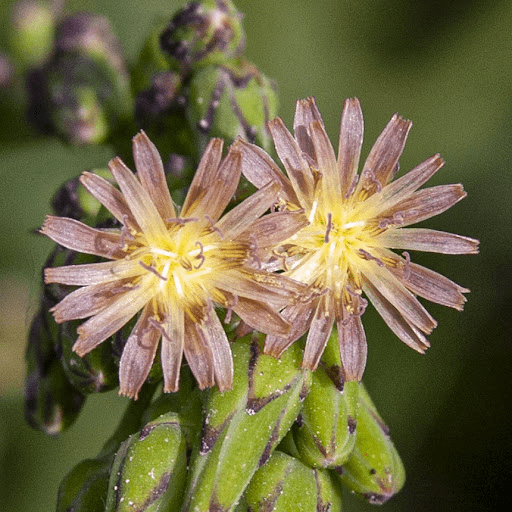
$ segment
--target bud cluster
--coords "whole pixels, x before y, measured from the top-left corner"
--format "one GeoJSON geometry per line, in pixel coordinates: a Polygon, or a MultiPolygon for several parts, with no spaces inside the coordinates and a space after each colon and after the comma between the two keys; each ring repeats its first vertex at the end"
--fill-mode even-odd
{"type": "Polygon", "coordinates": [[[219,137],[231,142],[238,136],[268,148],[270,139],[265,123],[276,115],[277,103],[274,84],[253,65],[244,58],[245,37],[241,23],[241,16],[230,0],[208,0],[201,2],[190,2],[169,21],[157,21],[141,52],[133,70],[132,83],[136,101],[135,114],[137,123],[157,144],[165,156],[175,153],[197,160],[211,137],[219,137]],[[171,140],[166,135],[170,131],[176,134],[171,140]]]}
{"type": "Polygon", "coordinates": [[[395,115],[377,141],[358,175],[363,135],[362,110],[356,97],[344,101],[337,158],[313,98],[297,101],[293,135],[276,115],[277,103],[274,84],[243,56],[245,40],[240,14],[230,0],[203,0],[190,2],[170,19],[158,20],[131,66],[107,19],[84,13],[64,17],[41,2],[44,16],[34,17],[34,2],[22,2],[15,12],[13,46],[22,55],[30,95],[29,115],[36,124],[74,145],[110,143],[126,158],[127,132],[132,138],[135,173],[117,156],[104,168],[66,182],[56,194],[41,233],[58,243],[46,262],[39,310],[30,327],[27,351],[26,418],[32,427],[54,436],[73,425],[88,395],[119,388],[119,394],[132,398],[116,431],[97,456],[78,463],[60,483],[57,511],[168,511],[187,512],[342,511],[342,488],[373,504],[384,503],[403,487],[406,473],[386,426],[361,381],[366,361],[366,338],[360,317],[370,301],[399,338],[421,353],[429,346],[426,336],[437,325],[415,296],[462,310],[467,290],[440,275],[397,255],[391,249],[419,249],[450,254],[475,254],[479,242],[467,237],[434,231],[401,228],[444,211],[466,196],[461,184],[419,189],[444,163],[438,154],[393,182],[411,123],[395,115]],[[272,142],[287,174],[266,153],[272,142]]]}

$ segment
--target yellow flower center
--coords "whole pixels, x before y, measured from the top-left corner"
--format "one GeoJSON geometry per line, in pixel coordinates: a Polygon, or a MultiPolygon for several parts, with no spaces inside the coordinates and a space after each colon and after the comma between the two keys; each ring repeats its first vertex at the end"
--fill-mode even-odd
{"type": "Polygon", "coordinates": [[[331,208],[322,212],[313,205],[309,216],[310,224],[285,242],[286,252],[293,262],[287,276],[308,284],[319,292],[330,291],[338,301],[345,294],[345,302],[352,302],[347,295],[354,294],[360,295],[362,286],[360,269],[362,260],[374,260],[381,266],[381,261],[373,255],[374,251],[380,245],[375,239],[375,235],[383,231],[366,211],[365,217],[352,215],[350,205],[335,205],[331,208]]]}
{"type": "Polygon", "coordinates": [[[156,289],[157,300],[165,301],[168,307],[182,306],[194,321],[200,320],[212,300],[229,307],[227,298],[216,286],[213,281],[219,282],[219,274],[223,269],[237,266],[249,257],[249,248],[245,244],[223,240],[222,234],[216,230],[212,223],[202,219],[176,219],[176,222],[169,223],[167,235],[158,240],[152,240],[150,245],[145,241],[140,240],[137,249],[132,252],[131,257],[138,259],[140,265],[149,272],[144,276],[147,280],[149,273],[153,274],[152,284],[156,289]]]}

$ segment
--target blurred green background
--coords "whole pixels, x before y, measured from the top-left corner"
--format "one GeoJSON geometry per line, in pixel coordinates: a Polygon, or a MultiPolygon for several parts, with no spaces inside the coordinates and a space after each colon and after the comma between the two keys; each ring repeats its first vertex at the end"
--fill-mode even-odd
{"type": "MultiPolygon", "coordinates": [[[[404,490],[381,508],[385,511],[495,511],[507,493],[511,477],[512,439],[509,426],[510,416],[512,264],[510,256],[512,182],[511,177],[512,135],[512,2],[505,0],[240,0],[235,4],[243,12],[247,43],[246,55],[279,84],[280,114],[290,127],[296,99],[314,95],[335,146],[343,98],[359,96],[365,117],[365,155],[394,111],[415,122],[400,164],[405,171],[439,151],[448,163],[430,184],[463,182],[469,197],[441,216],[426,222],[428,226],[481,239],[481,253],[477,256],[412,255],[414,261],[429,266],[472,290],[463,314],[430,303],[427,307],[440,324],[430,337],[432,348],[422,357],[399,342],[370,307],[364,317],[370,351],[365,381],[386,422],[406,467],[408,478],[404,490]]],[[[24,92],[15,86],[0,91],[0,511],[54,511],[58,483],[78,460],[95,455],[115,425],[127,401],[112,393],[90,398],[78,423],[55,440],[31,430],[23,420],[24,347],[27,328],[37,305],[41,266],[51,244],[32,234],[50,210],[50,200],[58,185],[85,169],[103,166],[112,155],[110,148],[71,148],[52,138],[35,135],[24,121],[24,92]]],[[[84,10],[107,15],[131,58],[135,57],[155,14],[172,12],[183,3],[169,0],[68,1],[69,10],[84,10]]],[[[375,508],[348,496],[345,511],[363,511],[375,508]]],[[[0,1],[0,26],[6,27],[10,1],[0,1]]],[[[0,48],[5,48],[5,30],[0,31],[0,48]]]]}

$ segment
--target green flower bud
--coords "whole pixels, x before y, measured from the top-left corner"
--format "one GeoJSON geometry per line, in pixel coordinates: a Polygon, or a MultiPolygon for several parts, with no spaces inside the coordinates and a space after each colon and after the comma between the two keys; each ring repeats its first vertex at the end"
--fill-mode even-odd
{"type": "Polygon", "coordinates": [[[49,435],[56,435],[70,427],[74,423],[84,404],[85,399],[84,395],[75,389],[67,378],[55,349],[57,329],[52,317],[44,306],[45,302],[43,298],[43,307],[34,318],[29,333],[26,354],[27,373],[25,388],[25,418],[32,428],[42,431],[49,435]]]}
{"type": "Polygon", "coordinates": [[[275,512],[297,510],[312,511],[327,510],[331,512],[341,512],[342,506],[340,489],[325,470],[315,470],[305,465],[298,460],[282,452],[275,451],[266,464],[259,468],[244,492],[245,501],[250,512],[263,512],[271,510],[275,512]]]}
{"type": "Polygon", "coordinates": [[[234,374],[233,390],[225,393],[210,390],[205,395],[203,427],[200,446],[193,453],[190,466],[191,470],[185,501],[186,509],[198,512],[214,510],[227,511],[234,507],[255,471],[266,462],[279,442],[290,428],[300,409],[302,400],[309,390],[310,380],[309,372],[301,368],[302,352],[296,343],[286,351],[280,360],[262,354],[257,343],[248,344],[240,340],[233,344],[234,374]]]}
{"type": "MultiPolygon", "coordinates": [[[[59,216],[71,218],[90,224],[95,222],[100,211],[101,205],[99,201],[91,195],[81,183],[79,177],[75,177],[65,182],[54,195],[51,202],[54,213],[59,216]]],[[[94,169],[92,172],[108,180],[112,180],[112,174],[106,169],[94,169]]]]}
{"type": "Polygon", "coordinates": [[[139,401],[130,401],[120,422],[115,432],[105,444],[99,455],[93,459],[87,459],[79,463],[65,476],[59,487],[57,503],[57,512],[104,512],[111,469],[115,454],[126,437],[140,429],[142,416],[152,397],[155,387],[146,385],[141,389],[139,401]]]}
{"type": "Polygon", "coordinates": [[[160,73],[172,72],[170,74],[178,74],[174,71],[171,71],[166,56],[162,50],[160,44],[160,38],[162,34],[166,29],[168,24],[168,17],[158,17],[153,23],[148,35],[140,51],[137,59],[131,70],[131,78],[132,92],[136,95],[140,92],[148,89],[152,87],[153,77],[160,73]]]}
{"type": "MultiPolygon", "coordinates": [[[[152,78],[148,88],[139,92],[136,98],[135,117],[138,126],[143,129],[158,147],[165,161],[171,154],[175,154],[192,157],[198,160],[198,154],[196,146],[196,136],[189,124],[186,117],[185,105],[187,100],[183,94],[182,85],[178,74],[170,71],[156,73],[152,78]]],[[[171,188],[174,183],[169,183],[171,188]]]]}
{"type": "Polygon", "coordinates": [[[54,131],[67,141],[76,145],[102,143],[117,130],[132,121],[133,113],[133,102],[131,94],[129,77],[121,47],[106,18],[81,13],[62,20],[57,28],[53,55],[46,65],[31,76],[28,83],[30,96],[29,118],[42,129],[54,131]]]}
{"type": "MultiPolygon", "coordinates": [[[[76,328],[80,325],[81,321],[74,321],[72,322],[64,322],[60,327],[61,354],[60,354],[62,366],[68,379],[74,387],[82,393],[86,394],[110,391],[118,386],[118,366],[113,355],[113,349],[111,344],[106,343],[102,344],[81,358],[76,353],[72,351],[72,347],[77,338],[76,328]]],[[[123,331],[126,335],[125,340],[129,334],[129,331],[123,331]]]]}
{"type": "Polygon", "coordinates": [[[389,436],[389,429],[378,413],[365,388],[361,384],[360,391],[360,405],[358,417],[358,428],[356,442],[350,458],[343,466],[339,472],[341,476],[341,481],[354,492],[372,504],[382,504],[388,500],[401,489],[405,481],[405,471],[400,457],[389,436]]]}
{"type": "Polygon", "coordinates": [[[322,368],[318,368],[313,374],[311,390],[304,402],[300,417],[301,421],[293,428],[294,438],[299,454],[299,458],[312,467],[336,468],[342,465],[349,457],[354,447],[356,440],[356,430],[359,400],[359,383],[355,381],[346,382],[342,390],[337,389],[322,368]]]}
{"type": "Polygon", "coordinates": [[[240,56],[245,46],[245,38],[241,23],[241,15],[230,0],[204,0],[200,2],[195,1],[188,4],[174,16],[166,30],[161,34],[160,45],[169,63],[170,69],[178,72],[183,76],[192,70],[214,64],[221,64],[227,59],[240,56]]]}
{"type": "Polygon", "coordinates": [[[86,459],[80,462],[68,473],[59,486],[56,512],[104,512],[112,458],[107,457],[99,459],[86,459]]]}
{"type": "MultiPolygon", "coordinates": [[[[118,362],[124,344],[133,325],[133,321],[112,337],[112,342],[102,344],[81,358],[71,350],[78,336],[76,330],[81,321],[70,321],[56,324],[54,318],[49,313],[54,306],[67,294],[67,287],[54,283],[45,285],[43,289],[45,311],[48,315],[48,324],[53,326],[54,333],[53,337],[54,349],[60,361],[60,366],[69,383],[82,394],[86,394],[111,390],[118,385],[118,362]]],[[[89,263],[97,261],[97,257],[76,252],[57,246],[52,253],[45,264],[45,268],[74,264],[89,263]]]]}
{"type": "Polygon", "coordinates": [[[179,417],[174,413],[169,413],[147,424],[140,432],[131,436],[122,444],[117,452],[112,466],[108,488],[106,507],[106,512],[117,512],[138,510],[147,512],[160,510],[171,511],[179,511],[185,482],[187,464],[185,442],[181,429],[179,417]]]}
{"type": "Polygon", "coordinates": [[[11,22],[9,26],[9,30],[10,48],[13,56],[16,60],[16,64],[22,69],[37,67],[43,64],[51,54],[53,50],[53,45],[56,26],[56,14],[52,8],[49,1],[23,0],[14,4],[11,14],[11,22]]]}
{"type": "Polygon", "coordinates": [[[200,132],[199,143],[200,147],[205,146],[210,137],[221,137],[230,143],[239,136],[248,141],[256,143],[268,151],[271,146],[271,138],[265,124],[277,114],[277,98],[274,85],[271,81],[258,71],[256,67],[245,60],[238,59],[229,61],[219,66],[211,66],[199,71],[192,76],[189,87],[187,112],[190,123],[200,132]]]}

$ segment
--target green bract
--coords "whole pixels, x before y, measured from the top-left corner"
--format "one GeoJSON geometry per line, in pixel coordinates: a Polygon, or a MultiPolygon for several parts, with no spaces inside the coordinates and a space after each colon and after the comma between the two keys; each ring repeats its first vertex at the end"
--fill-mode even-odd
{"type": "Polygon", "coordinates": [[[271,139],[265,124],[276,115],[277,107],[277,99],[273,83],[266,77],[252,64],[242,59],[232,59],[217,66],[210,66],[195,73],[190,82],[187,112],[190,123],[200,135],[201,144],[203,148],[210,137],[221,137],[231,141],[239,136],[248,141],[253,142],[268,150],[270,149],[271,139]]]}
{"type": "Polygon", "coordinates": [[[239,341],[233,345],[234,370],[233,390],[225,393],[209,390],[204,406],[204,421],[200,446],[196,446],[191,460],[185,504],[186,510],[192,510],[196,512],[214,510],[223,511],[232,510],[257,468],[266,462],[274,449],[289,429],[300,409],[301,401],[310,389],[308,372],[300,368],[302,352],[298,346],[290,348],[280,361],[262,354],[256,341],[250,344],[239,341]]]}
{"type": "Polygon", "coordinates": [[[351,456],[341,470],[341,481],[357,494],[371,503],[380,504],[388,500],[402,488],[405,480],[405,471],[400,457],[389,436],[389,429],[378,413],[365,388],[361,384],[360,395],[360,405],[358,417],[358,428],[355,446],[351,456]]]}
{"type": "Polygon", "coordinates": [[[138,510],[146,512],[167,511],[179,511],[182,493],[185,481],[185,474],[187,465],[185,447],[185,440],[181,430],[179,416],[174,413],[168,413],[149,423],[137,434],[130,436],[120,447],[116,454],[111,470],[107,497],[106,512],[117,512],[138,510]]]}
{"type": "Polygon", "coordinates": [[[246,490],[244,494],[246,508],[242,505],[241,510],[256,512],[265,512],[271,510],[275,512],[301,511],[310,512],[323,511],[342,512],[341,491],[327,471],[320,469],[312,469],[296,459],[282,452],[276,450],[265,465],[258,469],[246,490]]]}

